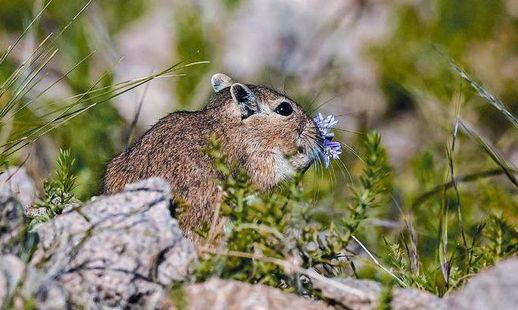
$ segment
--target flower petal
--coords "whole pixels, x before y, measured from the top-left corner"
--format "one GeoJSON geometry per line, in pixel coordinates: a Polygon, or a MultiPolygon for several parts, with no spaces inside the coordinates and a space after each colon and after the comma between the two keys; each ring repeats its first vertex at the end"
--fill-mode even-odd
{"type": "Polygon", "coordinates": [[[338,159],[342,151],[340,142],[335,141],[331,141],[334,137],[334,133],[329,130],[335,127],[338,121],[335,119],[334,115],[330,115],[324,118],[322,114],[318,113],[314,120],[315,123],[323,140],[323,150],[320,154],[324,162],[326,169],[330,163],[330,159],[338,159]]]}

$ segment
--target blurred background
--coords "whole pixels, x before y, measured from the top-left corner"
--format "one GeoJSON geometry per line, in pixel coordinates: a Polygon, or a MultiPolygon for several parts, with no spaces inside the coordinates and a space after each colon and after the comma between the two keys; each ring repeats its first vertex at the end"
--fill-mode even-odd
{"type": "MultiPolygon", "coordinates": [[[[99,104],[88,105],[94,98],[81,102],[87,108],[8,157],[8,164],[24,165],[40,187],[43,180],[53,174],[58,149],[69,149],[75,160],[74,171],[78,176],[76,195],[83,200],[99,193],[105,164],[159,119],[172,111],[201,109],[211,92],[210,77],[217,72],[223,72],[242,82],[267,85],[287,93],[313,113],[335,114],[339,121],[336,135],[345,145],[341,160],[323,175],[314,171],[307,174],[307,186],[324,207],[347,198],[347,185],[362,169],[360,140],[368,129],[379,130],[392,168],[392,206],[376,212],[371,223],[380,231],[397,227],[401,209],[417,222],[424,241],[420,245],[432,247],[425,238],[436,238],[436,216],[440,198],[413,203],[428,190],[447,181],[448,161],[447,151],[455,135],[457,144],[453,156],[456,175],[461,176],[486,172],[499,167],[499,161],[491,157],[480,141],[485,141],[509,167],[518,165],[518,129],[453,69],[450,60],[454,61],[503,103],[512,114],[518,115],[518,0],[326,0],[196,0],[105,0],[101,1],[55,0],[49,3],[39,0],[0,0],[0,44],[5,51],[24,34],[0,66],[0,83],[6,79],[44,46],[43,56],[30,63],[31,72],[20,73],[18,82],[0,98],[0,106],[12,100],[18,109],[2,115],[1,143],[21,137],[46,121],[53,123],[52,111],[62,111],[71,104],[70,100],[93,89],[106,89],[99,104]],[[134,89],[116,93],[117,85],[156,73],[180,61],[178,69],[134,89]],[[477,135],[455,134],[455,119],[462,119],[477,135]],[[211,62],[186,67],[181,65],[199,61],[211,62]]],[[[459,185],[467,229],[473,229],[475,221],[492,212],[505,215],[513,224],[518,222],[518,196],[516,188],[503,173],[496,172],[459,185]]],[[[372,234],[364,238],[372,240],[381,234],[372,234]]]]}

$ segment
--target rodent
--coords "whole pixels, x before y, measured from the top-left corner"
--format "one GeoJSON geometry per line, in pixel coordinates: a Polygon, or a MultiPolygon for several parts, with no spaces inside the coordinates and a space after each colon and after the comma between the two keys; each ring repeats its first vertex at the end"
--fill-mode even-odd
{"type": "Polygon", "coordinates": [[[288,179],[298,172],[304,172],[317,158],[322,147],[322,140],[315,122],[295,101],[276,91],[263,86],[244,84],[235,82],[226,75],[219,73],[212,76],[211,83],[215,92],[210,98],[206,107],[200,111],[188,112],[184,111],[171,113],[158,121],[144,135],[111,161],[107,166],[104,181],[104,193],[120,192],[126,184],[150,177],[162,177],[170,183],[173,195],[186,203],[187,208],[177,216],[180,226],[189,238],[197,240],[196,231],[205,223],[210,224],[215,209],[222,197],[222,191],[217,182],[219,177],[212,160],[206,151],[209,144],[209,137],[214,134],[218,137],[221,151],[230,162],[234,162],[246,172],[252,184],[260,191],[268,191],[284,180],[288,179]]]}

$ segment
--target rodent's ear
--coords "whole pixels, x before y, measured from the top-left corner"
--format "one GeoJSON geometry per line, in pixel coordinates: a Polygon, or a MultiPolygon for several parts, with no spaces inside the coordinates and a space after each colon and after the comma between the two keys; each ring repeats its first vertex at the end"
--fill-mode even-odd
{"type": "Polygon", "coordinates": [[[223,89],[231,86],[234,82],[230,77],[224,74],[220,73],[217,73],[213,75],[211,79],[211,83],[213,88],[216,93],[223,89]]]}
{"type": "Polygon", "coordinates": [[[235,83],[231,86],[230,90],[233,100],[239,107],[241,111],[242,117],[244,119],[250,116],[255,113],[259,112],[260,109],[255,95],[246,85],[239,83],[235,83]]]}

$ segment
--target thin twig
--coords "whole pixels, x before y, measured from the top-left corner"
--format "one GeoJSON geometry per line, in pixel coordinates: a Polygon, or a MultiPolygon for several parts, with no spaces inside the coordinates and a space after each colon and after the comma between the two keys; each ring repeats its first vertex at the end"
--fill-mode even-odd
{"type": "Polygon", "coordinates": [[[214,211],[207,239],[207,244],[212,244],[212,243],[217,235],[218,228],[217,225],[219,223],[221,224],[219,225],[220,227],[223,220],[224,222],[224,220],[220,218],[219,214],[221,209],[221,205],[222,203],[220,200],[220,202],[216,204],[216,207],[214,211]]]}
{"type": "Polygon", "coordinates": [[[353,295],[361,299],[369,300],[369,296],[362,291],[358,289],[333,280],[323,276],[312,270],[303,268],[286,260],[283,260],[271,257],[264,256],[252,253],[228,250],[225,251],[207,247],[202,247],[198,250],[203,253],[213,254],[218,255],[238,257],[251,259],[269,263],[275,264],[283,268],[287,273],[291,273],[295,272],[300,274],[304,274],[309,277],[320,282],[322,284],[339,290],[345,293],[353,295]]]}

